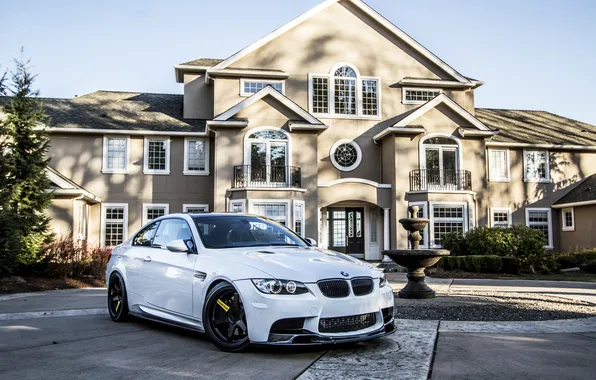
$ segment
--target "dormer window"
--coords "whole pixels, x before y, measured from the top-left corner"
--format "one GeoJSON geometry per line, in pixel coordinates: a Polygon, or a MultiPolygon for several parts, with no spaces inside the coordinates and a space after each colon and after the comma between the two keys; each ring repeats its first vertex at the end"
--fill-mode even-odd
{"type": "Polygon", "coordinates": [[[380,118],[380,79],[373,77],[362,77],[353,65],[347,64],[338,64],[327,74],[309,74],[309,109],[311,113],[320,117],[355,118],[380,118]]]}
{"type": "Polygon", "coordinates": [[[284,81],[280,80],[268,80],[248,79],[242,78],[240,81],[240,96],[249,96],[256,93],[264,88],[268,86],[272,87],[280,93],[284,94],[285,90],[284,81]]]}
{"type": "Polygon", "coordinates": [[[430,89],[408,88],[403,87],[402,96],[402,104],[422,104],[427,102],[431,100],[442,93],[442,90],[438,89],[430,89]]]}

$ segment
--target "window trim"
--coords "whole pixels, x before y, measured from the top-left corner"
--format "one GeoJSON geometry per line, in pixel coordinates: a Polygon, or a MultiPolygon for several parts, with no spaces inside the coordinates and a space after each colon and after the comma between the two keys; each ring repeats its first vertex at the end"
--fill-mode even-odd
{"type": "Polygon", "coordinates": [[[355,141],[348,139],[340,139],[334,143],[330,149],[329,156],[331,162],[334,167],[339,170],[343,172],[349,172],[355,170],[360,164],[362,160],[362,151],[359,145],[355,141]],[[335,159],[334,155],[338,147],[344,144],[349,144],[353,146],[356,150],[358,155],[356,162],[352,165],[348,167],[344,167],[339,164],[335,159]]]}
{"type": "Polygon", "coordinates": [[[130,162],[130,140],[131,140],[129,135],[121,136],[123,135],[104,135],[103,138],[102,166],[102,173],[107,174],[129,174],[130,162]],[[122,139],[122,138],[126,139],[125,169],[109,169],[107,163],[108,165],[108,140],[111,139],[122,139]]]}
{"type": "MultiPolygon", "coordinates": [[[[423,218],[428,219],[429,217],[428,209],[429,207],[429,202],[423,201],[419,201],[417,202],[409,202],[408,206],[415,206],[422,207],[423,211],[423,218]]],[[[420,242],[420,246],[419,247],[423,249],[427,249],[429,247],[430,235],[429,236],[430,231],[430,227],[430,223],[425,227],[423,240],[420,242]]],[[[407,217],[411,217],[410,216],[407,210],[407,217]]]]}
{"type": "Polygon", "coordinates": [[[545,149],[523,149],[523,168],[524,182],[531,183],[550,183],[550,154],[549,150],[545,149]],[[531,152],[545,152],[546,160],[546,178],[527,178],[527,153],[531,152]]]}
{"type": "Polygon", "coordinates": [[[525,209],[525,218],[526,226],[531,228],[529,220],[529,212],[532,211],[546,211],[548,216],[548,233],[549,231],[548,241],[545,247],[548,251],[554,249],[553,243],[552,224],[552,210],[549,208],[531,208],[531,207],[525,209]]]}
{"type": "Polygon", "coordinates": [[[489,223],[490,221],[490,226],[491,228],[495,227],[494,217],[494,213],[497,212],[507,212],[508,216],[507,228],[512,226],[512,212],[511,208],[503,207],[491,207],[489,211],[490,216],[489,223]]]}
{"type": "Polygon", "coordinates": [[[562,231],[575,231],[575,222],[574,207],[568,207],[570,208],[565,208],[561,210],[562,222],[562,231]],[[571,220],[572,224],[569,228],[566,224],[566,222],[565,213],[569,211],[571,212],[571,220]]]}
{"type": "Polygon", "coordinates": [[[302,233],[298,235],[304,238],[305,234],[306,217],[305,216],[306,212],[305,207],[305,201],[301,200],[295,200],[293,201],[293,205],[292,226],[293,226],[292,230],[295,231],[297,218],[296,217],[296,206],[298,205],[302,205],[302,221],[301,219],[302,224],[301,229],[302,229],[302,233]]]}
{"type": "Polygon", "coordinates": [[[128,232],[128,223],[129,219],[128,210],[128,203],[101,203],[101,212],[100,235],[100,242],[101,246],[105,246],[106,234],[106,208],[112,208],[121,207],[124,209],[123,214],[123,244],[127,240],[128,232]]]}
{"type": "Polygon", "coordinates": [[[210,166],[209,158],[210,154],[210,146],[208,138],[192,137],[186,137],[184,140],[184,158],[183,175],[192,175],[207,176],[211,173],[209,172],[210,166]],[[188,142],[191,141],[203,141],[205,145],[205,170],[189,170],[188,167],[188,153],[189,155],[188,142]]]}
{"type": "Polygon", "coordinates": [[[332,67],[329,73],[308,73],[308,111],[314,116],[322,118],[352,119],[381,120],[382,116],[382,86],[381,77],[375,76],[362,76],[356,66],[348,62],[339,62],[332,67]],[[352,115],[344,114],[336,114],[334,101],[335,87],[335,71],[344,66],[350,67],[356,74],[356,114],[352,115]],[[327,78],[328,82],[328,113],[315,113],[313,110],[313,97],[314,93],[313,82],[313,78],[327,78]],[[377,115],[364,115],[362,102],[363,96],[363,86],[361,82],[365,80],[377,81],[377,115]]]}
{"type": "Polygon", "coordinates": [[[143,174],[164,175],[170,174],[170,148],[171,142],[170,137],[144,137],[144,159],[143,174]],[[149,169],[149,141],[161,141],[165,142],[165,151],[166,155],[165,159],[165,169],[149,169]]]}
{"type": "Polygon", "coordinates": [[[406,100],[406,91],[426,91],[439,92],[438,96],[442,94],[443,94],[443,90],[440,88],[429,88],[407,87],[402,87],[402,104],[407,105],[418,105],[427,103],[427,102],[431,100],[425,101],[418,101],[406,100]]]}
{"type": "Polygon", "coordinates": [[[275,84],[279,83],[282,85],[282,89],[281,94],[285,95],[285,80],[278,80],[270,79],[272,80],[264,79],[242,78],[240,80],[240,88],[239,95],[243,97],[248,97],[254,95],[254,93],[248,93],[244,91],[244,86],[245,82],[249,82],[270,83],[275,83],[275,84]]]}
{"type": "Polygon", "coordinates": [[[462,219],[448,218],[438,218],[440,222],[458,221],[456,222],[462,221],[463,233],[467,233],[469,229],[468,218],[468,203],[464,202],[434,201],[436,202],[429,201],[428,212],[427,210],[430,221],[429,225],[429,234],[432,232],[432,239],[430,239],[430,234],[429,237],[429,247],[434,248],[441,248],[441,246],[434,244],[434,228],[435,218],[432,212],[435,205],[437,205],[463,207],[462,214],[462,219]]]}
{"type": "Polygon", "coordinates": [[[256,215],[254,208],[255,204],[286,204],[286,222],[285,226],[291,229],[291,222],[293,222],[293,218],[291,218],[290,212],[294,210],[291,209],[291,199],[248,199],[248,213],[256,215]]]}
{"type": "Polygon", "coordinates": [[[208,213],[209,211],[209,205],[207,204],[183,204],[183,213],[188,213],[187,209],[190,208],[205,208],[205,211],[203,212],[208,213]]]}
{"type": "MultiPolygon", "coordinates": [[[[169,204],[161,203],[143,203],[142,212],[142,222],[143,226],[147,224],[150,220],[147,219],[147,211],[152,208],[164,208],[164,216],[169,215],[169,204]]],[[[155,219],[150,219],[153,220],[155,219]]]]}
{"type": "Polygon", "coordinates": [[[488,160],[489,182],[510,182],[510,149],[488,148],[488,160]],[[498,177],[494,175],[491,169],[491,164],[492,160],[491,156],[491,152],[498,152],[501,151],[505,152],[506,177],[498,177]]]}

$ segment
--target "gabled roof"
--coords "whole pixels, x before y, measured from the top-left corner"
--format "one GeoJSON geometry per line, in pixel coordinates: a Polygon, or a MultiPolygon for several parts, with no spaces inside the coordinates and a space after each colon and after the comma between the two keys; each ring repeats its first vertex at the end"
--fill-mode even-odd
{"type": "MultiPolygon", "coordinates": [[[[183,95],[171,94],[161,94],[130,92],[98,91],[70,99],[40,98],[45,112],[50,118],[49,125],[51,131],[90,132],[97,130],[120,132],[118,131],[134,131],[179,133],[188,133],[192,134],[205,133],[206,127],[206,120],[183,119],[183,95]]],[[[8,102],[10,97],[0,98],[0,104],[8,102]]]]}
{"type": "Polygon", "coordinates": [[[317,6],[267,35],[259,40],[229,57],[212,68],[214,70],[220,70],[224,69],[278,37],[302,23],[332,5],[342,1],[349,1],[358,8],[393,34],[443,70],[459,82],[470,84],[470,81],[415,40],[377,12],[361,0],[327,0],[317,6]]]}
{"type": "Polygon", "coordinates": [[[476,117],[485,124],[500,131],[499,135],[494,137],[491,142],[507,144],[543,144],[596,147],[596,126],[544,111],[498,109],[476,108],[476,117]]]}
{"type": "Polygon", "coordinates": [[[583,205],[596,204],[596,173],[586,178],[573,189],[553,204],[553,208],[560,208],[570,206],[578,206],[583,205]]]}
{"type": "Polygon", "coordinates": [[[441,94],[417,108],[408,112],[407,116],[398,121],[393,127],[406,127],[411,123],[429,111],[435,108],[441,104],[445,105],[466,120],[473,126],[482,131],[490,131],[492,130],[454,101],[444,94],[441,94]]]}
{"type": "Polygon", "coordinates": [[[80,196],[84,199],[91,203],[98,203],[102,201],[101,198],[98,197],[89,192],[61,173],[55,169],[51,167],[46,167],[46,173],[50,182],[56,186],[49,190],[58,195],[80,196]]]}
{"type": "Polygon", "coordinates": [[[267,96],[274,98],[287,108],[299,116],[309,124],[319,126],[318,130],[322,127],[326,127],[322,122],[287,97],[270,86],[267,86],[214,118],[214,122],[222,122],[231,121],[232,117],[239,113],[239,112],[267,96]]]}

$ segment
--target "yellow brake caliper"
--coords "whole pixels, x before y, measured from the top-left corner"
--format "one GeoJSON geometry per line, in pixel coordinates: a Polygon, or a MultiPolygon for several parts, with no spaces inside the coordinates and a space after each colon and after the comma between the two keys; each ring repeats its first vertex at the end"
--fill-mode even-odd
{"type": "Polygon", "coordinates": [[[217,303],[226,313],[229,311],[230,307],[226,304],[220,299],[219,300],[218,298],[217,303]]]}

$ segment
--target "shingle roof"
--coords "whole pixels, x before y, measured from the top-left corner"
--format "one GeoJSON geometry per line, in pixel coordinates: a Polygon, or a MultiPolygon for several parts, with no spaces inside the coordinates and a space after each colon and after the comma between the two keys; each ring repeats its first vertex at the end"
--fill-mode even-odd
{"type": "Polygon", "coordinates": [[[193,66],[197,66],[212,67],[222,62],[223,60],[224,59],[204,58],[201,58],[183,63],[180,65],[193,66]]]}
{"type": "Polygon", "coordinates": [[[501,132],[491,139],[495,142],[541,144],[564,144],[569,145],[596,146],[596,126],[574,120],[544,111],[514,110],[498,109],[476,108],[476,118],[488,126],[501,132]]]}
{"type": "Polygon", "coordinates": [[[586,178],[582,182],[556,202],[554,204],[556,205],[580,202],[591,201],[596,200],[596,173],[586,178]]]}
{"type": "MultiPolygon", "coordinates": [[[[97,91],[71,99],[39,98],[43,103],[46,114],[50,117],[49,127],[60,128],[101,129],[126,130],[137,130],[189,132],[205,132],[206,121],[195,119],[183,119],[183,95],[101,91],[97,91]]],[[[2,99],[5,103],[7,98],[2,99]]]]}

